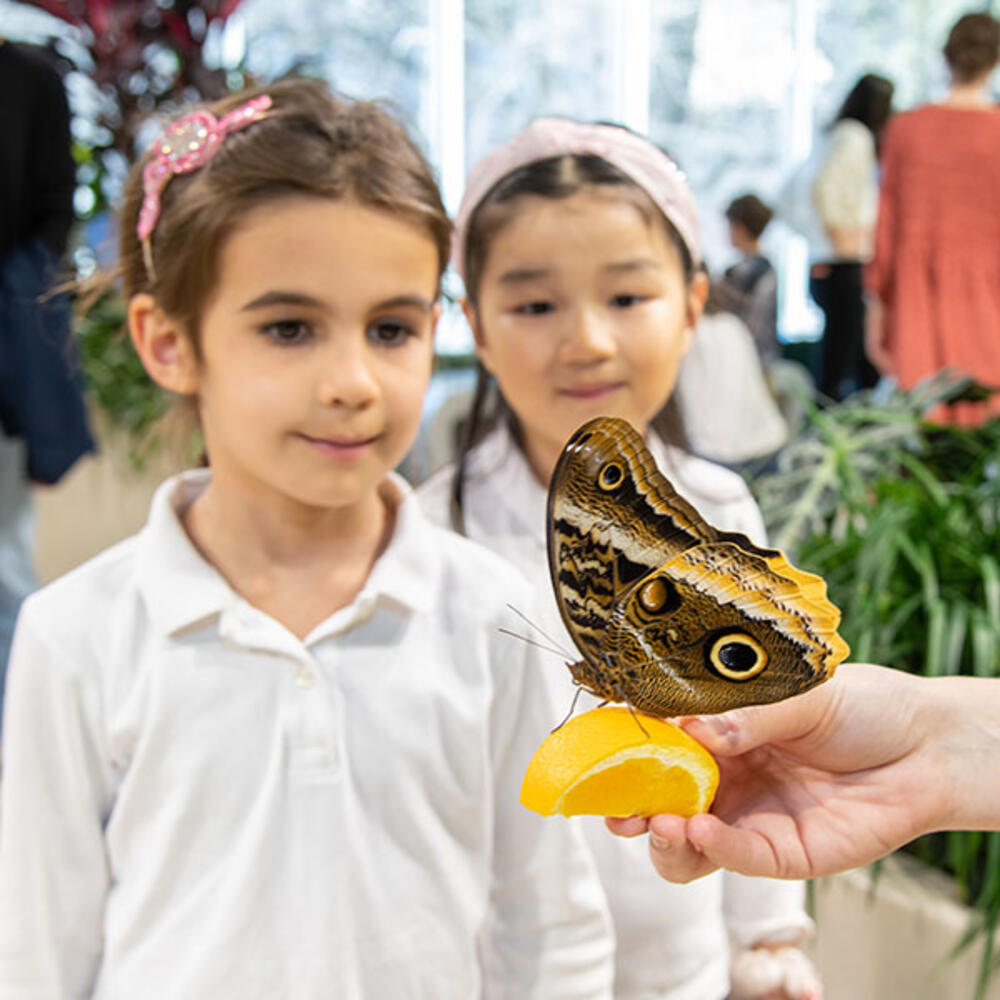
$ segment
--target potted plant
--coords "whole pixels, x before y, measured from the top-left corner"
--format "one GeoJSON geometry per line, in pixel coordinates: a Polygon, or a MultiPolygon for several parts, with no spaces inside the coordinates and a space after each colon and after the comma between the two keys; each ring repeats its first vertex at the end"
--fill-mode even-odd
{"type": "MultiPolygon", "coordinates": [[[[750,477],[774,545],[792,554],[796,563],[825,577],[831,597],[843,611],[842,633],[852,648],[852,660],[877,662],[926,676],[957,674],[1000,677],[1000,418],[971,429],[933,423],[922,416],[935,403],[984,392],[969,381],[943,375],[923,384],[910,393],[895,392],[877,402],[871,393],[860,393],[826,409],[810,408],[805,432],[784,448],[767,470],[750,477]]],[[[969,923],[955,944],[956,953],[974,942],[983,949],[973,994],[984,997],[995,964],[996,932],[1000,910],[1000,833],[954,832],[923,837],[904,849],[947,875],[955,897],[969,907],[969,923]]]]}

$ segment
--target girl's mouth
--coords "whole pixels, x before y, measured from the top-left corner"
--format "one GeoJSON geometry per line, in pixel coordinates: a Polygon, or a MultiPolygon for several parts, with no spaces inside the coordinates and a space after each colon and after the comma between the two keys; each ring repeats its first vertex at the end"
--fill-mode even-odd
{"type": "Polygon", "coordinates": [[[623,387],[624,383],[618,382],[602,382],[600,383],[584,384],[560,389],[558,393],[573,399],[587,401],[602,398],[614,392],[623,387]]]}
{"type": "Polygon", "coordinates": [[[363,453],[378,441],[379,435],[362,438],[348,437],[315,437],[305,434],[301,434],[302,439],[319,451],[326,454],[345,457],[357,456],[363,453]]]}

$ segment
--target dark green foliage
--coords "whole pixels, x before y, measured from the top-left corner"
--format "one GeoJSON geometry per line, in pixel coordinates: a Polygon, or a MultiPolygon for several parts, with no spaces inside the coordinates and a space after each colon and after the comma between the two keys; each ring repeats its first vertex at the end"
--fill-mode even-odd
{"type": "MultiPolygon", "coordinates": [[[[1000,418],[973,429],[932,424],[920,416],[929,404],[975,387],[940,378],[876,407],[870,396],[860,394],[828,409],[812,411],[806,432],[780,454],[776,469],[750,482],[761,502],[773,543],[787,551],[798,565],[826,577],[831,598],[843,611],[842,635],[852,647],[851,660],[881,663],[916,674],[1000,677],[1000,418]]],[[[906,849],[952,875],[959,895],[976,914],[960,948],[987,935],[977,997],[983,996],[993,965],[994,939],[1000,916],[1000,833],[954,832],[921,838],[906,849]]]]}

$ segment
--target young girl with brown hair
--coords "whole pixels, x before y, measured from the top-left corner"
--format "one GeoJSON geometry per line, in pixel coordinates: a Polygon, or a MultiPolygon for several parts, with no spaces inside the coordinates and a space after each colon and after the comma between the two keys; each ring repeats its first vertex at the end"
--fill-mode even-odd
{"type": "Polygon", "coordinates": [[[236,96],[176,121],[129,176],[121,218],[121,261],[131,338],[153,380],[196,403],[210,466],[172,478],[159,488],[145,529],[28,599],[15,636],[6,716],[0,842],[0,994],[18,997],[183,1000],[400,997],[465,1000],[483,993],[541,1000],[609,996],[610,949],[603,898],[585,847],[571,829],[530,814],[517,803],[523,770],[554,714],[532,653],[497,633],[511,604],[527,603],[518,576],[493,555],[428,523],[394,469],[414,440],[430,372],[439,287],[451,230],[428,166],[400,126],[374,105],[336,100],[319,84],[299,80],[236,96]]]}

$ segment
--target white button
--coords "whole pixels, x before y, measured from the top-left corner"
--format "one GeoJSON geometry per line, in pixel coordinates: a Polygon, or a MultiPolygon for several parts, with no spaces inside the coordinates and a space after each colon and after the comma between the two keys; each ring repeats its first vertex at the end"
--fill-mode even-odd
{"type": "Polygon", "coordinates": [[[315,683],[316,677],[315,672],[307,666],[300,666],[296,673],[296,682],[299,687],[304,688],[310,687],[315,683]]]}

